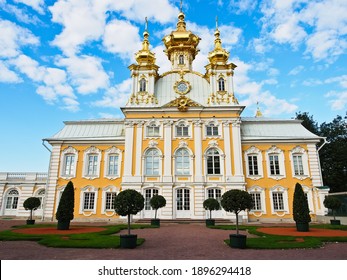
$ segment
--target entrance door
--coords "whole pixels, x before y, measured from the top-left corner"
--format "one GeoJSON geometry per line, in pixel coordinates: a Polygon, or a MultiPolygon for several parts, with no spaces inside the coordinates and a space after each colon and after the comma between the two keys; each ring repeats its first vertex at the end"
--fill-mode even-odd
{"type": "Polygon", "coordinates": [[[176,218],[190,218],[191,214],[190,197],[190,189],[186,188],[181,188],[176,190],[176,218]]]}
{"type": "MultiPolygon", "coordinates": [[[[220,204],[221,200],[221,189],[217,188],[211,188],[207,190],[207,194],[208,198],[212,198],[216,199],[220,204]]],[[[216,210],[212,211],[212,219],[217,218],[222,218],[223,216],[223,212],[221,207],[220,206],[220,210],[216,210]]],[[[210,211],[206,211],[206,218],[209,218],[210,213],[208,212],[210,211]]]]}
{"type": "Polygon", "coordinates": [[[18,204],[19,194],[17,190],[10,190],[6,198],[4,215],[9,216],[16,216],[17,214],[17,210],[18,204]]]}
{"type": "MultiPolygon", "coordinates": [[[[146,189],[145,192],[145,201],[144,214],[144,218],[147,218],[154,219],[155,215],[155,209],[154,211],[150,205],[150,200],[154,195],[158,195],[158,189],[150,188],[152,189],[146,189]]],[[[158,212],[157,214],[157,219],[158,217],[158,212]]]]}

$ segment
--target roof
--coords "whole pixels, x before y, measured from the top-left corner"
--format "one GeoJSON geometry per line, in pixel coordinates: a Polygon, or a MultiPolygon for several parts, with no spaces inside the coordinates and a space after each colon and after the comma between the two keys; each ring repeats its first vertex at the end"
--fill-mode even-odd
{"type": "Polygon", "coordinates": [[[241,136],[243,141],[252,140],[314,140],[318,142],[322,138],[312,133],[308,130],[302,125],[300,120],[282,120],[278,119],[258,118],[241,118],[242,123],[241,126],[241,136]]]}
{"type": "Polygon", "coordinates": [[[70,121],[64,122],[65,126],[57,133],[51,137],[44,140],[48,141],[61,140],[115,140],[124,139],[124,120],[116,119],[100,119],[96,120],[70,121]]]}

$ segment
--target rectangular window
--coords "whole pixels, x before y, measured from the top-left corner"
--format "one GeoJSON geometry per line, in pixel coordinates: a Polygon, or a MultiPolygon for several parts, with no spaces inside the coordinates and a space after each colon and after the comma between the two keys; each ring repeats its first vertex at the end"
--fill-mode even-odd
{"type": "Polygon", "coordinates": [[[148,126],[147,129],[147,136],[150,137],[156,137],[160,136],[159,133],[159,126],[148,126]]]}
{"type": "Polygon", "coordinates": [[[294,174],[297,175],[304,175],[304,172],[302,160],[302,155],[293,155],[294,170],[294,174]]]}
{"type": "Polygon", "coordinates": [[[270,167],[270,174],[273,175],[280,175],[280,173],[279,160],[278,155],[269,155],[270,167]]]}
{"type": "Polygon", "coordinates": [[[158,190],[156,189],[146,189],[145,194],[145,210],[151,210],[152,208],[150,204],[151,197],[152,198],[154,195],[158,195],[158,190]]]}
{"type": "Polygon", "coordinates": [[[94,210],[95,194],[94,192],[85,192],[84,195],[83,210],[94,210]]]}
{"type": "Polygon", "coordinates": [[[108,171],[108,175],[118,175],[118,155],[109,155],[108,171]]]}
{"type": "Polygon", "coordinates": [[[113,210],[114,208],[114,202],[116,195],[116,193],[114,192],[107,192],[106,195],[105,211],[106,210],[113,210]]]}
{"type": "Polygon", "coordinates": [[[96,155],[89,155],[88,158],[88,162],[87,175],[97,175],[98,160],[98,156],[96,155]]]}
{"type": "Polygon", "coordinates": [[[209,136],[217,136],[219,135],[218,130],[218,126],[210,125],[211,126],[207,126],[206,129],[206,135],[209,136]]]}
{"type": "Polygon", "coordinates": [[[262,209],[261,204],[261,194],[259,193],[251,193],[252,201],[252,210],[260,210],[262,209]]]}
{"type": "Polygon", "coordinates": [[[181,137],[185,137],[189,136],[189,131],[187,126],[177,126],[176,129],[176,136],[181,137]]]}
{"type": "Polygon", "coordinates": [[[255,155],[250,155],[252,156],[248,156],[248,163],[249,171],[249,175],[259,175],[258,166],[257,156],[255,155]]]}
{"type": "Polygon", "coordinates": [[[283,193],[276,192],[272,193],[273,201],[273,207],[275,211],[284,211],[284,210],[283,193]]]}
{"type": "Polygon", "coordinates": [[[65,155],[64,170],[64,175],[73,175],[74,173],[74,168],[75,156],[73,155],[65,155]]]}

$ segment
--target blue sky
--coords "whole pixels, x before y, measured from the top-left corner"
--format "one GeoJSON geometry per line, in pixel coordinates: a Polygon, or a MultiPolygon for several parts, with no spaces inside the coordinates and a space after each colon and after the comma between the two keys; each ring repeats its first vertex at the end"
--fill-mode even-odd
{"type": "MultiPolygon", "coordinates": [[[[1,100],[0,119],[1,135],[0,172],[36,171],[43,172],[48,170],[49,153],[42,145],[42,139],[51,136],[63,127],[63,121],[111,117],[122,118],[119,107],[125,105],[131,85],[128,66],[134,62],[134,53],[140,49],[145,20],[148,16],[151,48],[156,54],[161,74],[171,68],[164,53],[161,39],[175,28],[180,4],[179,0],[64,0],[53,1],[35,0],[0,0],[0,96],[1,100]]],[[[234,72],[235,94],[241,104],[247,106],[242,116],[254,116],[258,102],[264,116],[276,118],[293,118],[298,111],[308,111],[319,123],[331,121],[336,115],[344,115],[347,109],[347,16],[347,0],[266,0],[262,1],[244,0],[194,0],[183,2],[183,11],[186,16],[187,28],[199,35],[202,39],[199,45],[200,51],[194,62],[194,70],[204,73],[208,52],[212,50],[217,16],[223,47],[230,51],[230,61],[238,66],[234,72]]]]}

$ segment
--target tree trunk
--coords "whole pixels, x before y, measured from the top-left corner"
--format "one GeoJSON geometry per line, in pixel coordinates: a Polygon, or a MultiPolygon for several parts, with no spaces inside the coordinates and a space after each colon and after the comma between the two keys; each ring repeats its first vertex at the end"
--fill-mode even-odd
{"type": "Polygon", "coordinates": [[[130,213],[128,216],[128,235],[130,235],[130,213]]]}
{"type": "Polygon", "coordinates": [[[30,210],[30,220],[32,220],[32,214],[33,210],[30,210]]]}
{"type": "Polygon", "coordinates": [[[238,235],[239,234],[238,221],[238,213],[236,213],[236,234],[238,235]]]}
{"type": "Polygon", "coordinates": [[[155,209],[155,220],[157,216],[157,209],[155,209]]]}

